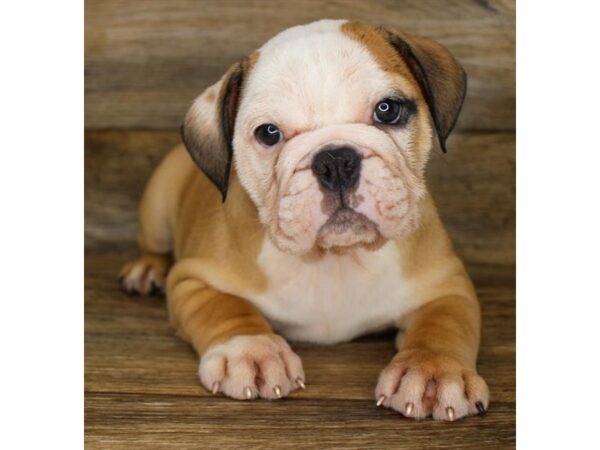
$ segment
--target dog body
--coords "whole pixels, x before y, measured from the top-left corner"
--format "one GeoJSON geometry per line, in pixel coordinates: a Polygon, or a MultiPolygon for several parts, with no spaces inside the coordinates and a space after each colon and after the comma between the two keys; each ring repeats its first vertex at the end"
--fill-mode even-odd
{"type": "Polygon", "coordinates": [[[123,267],[123,286],[129,291],[150,292],[153,287],[166,288],[170,319],[176,329],[201,355],[199,375],[206,388],[237,398],[278,398],[303,385],[306,378],[299,358],[279,335],[295,340],[331,344],[391,326],[407,329],[396,341],[400,351],[381,376],[376,388],[377,403],[397,410],[408,417],[449,420],[485,411],[489,397],[486,384],[475,371],[480,325],[479,309],[474,289],[444,230],[425,184],[424,173],[435,129],[442,146],[458,115],[466,87],[463,70],[444,48],[430,41],[346,21],[321,21],[283,31],[242,62],[235,65],[195,101],[186,117],[182,132],[185,145],[173,149],[150,179],[140,206],[139,244],[145,255],[123,267]]]}

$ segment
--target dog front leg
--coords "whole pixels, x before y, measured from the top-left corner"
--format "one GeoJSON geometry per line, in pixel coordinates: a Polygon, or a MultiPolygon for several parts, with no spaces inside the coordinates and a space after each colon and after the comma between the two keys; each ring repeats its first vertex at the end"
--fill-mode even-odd
{"type": "Polygon", "coordinates": [[[298,387],[304,388],[305,377],[301,361],[282,337],[274,333],[270,325],[257,309],[247,300],[215,290],[176,265],[169,276],[167,291],[170,320],[180,336],[191,343],[200,356],[199,376],[204,387],[215,394],[221,392],[228,396],[244,400],[258,397],[276,399],[285,396],[298,387]]]}
{"type": "Polygon", "coordinates": [[[480,331],[480,315],[479,306],[475,296],[465,296],[449,295],[429,302],[408,316],[404,322],[406,329],[404,334],[398,337],[398,352],[391,362],[381,373],[375,393],[378,404],[395,409],[405,416],[420,419],[431,415],[438,420],[455,420],[468,415],[484,413],[488,407],[489,393],[485,381],[477,374],[476,365],[480,331]]]}

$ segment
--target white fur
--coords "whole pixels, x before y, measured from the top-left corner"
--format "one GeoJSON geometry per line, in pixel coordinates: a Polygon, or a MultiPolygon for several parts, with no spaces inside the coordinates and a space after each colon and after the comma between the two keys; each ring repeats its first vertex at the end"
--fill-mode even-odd
{"type": "Polygon", "coordinates": [[[474,371],[456,369],[449,371],[441,371],[433,364],[429,363],[424,365],[418,361],[402,360],[394,359],[381,373],[375,391],[375,399],[383,398],[382,406],[396,409],[405,416],[422,420],[430,414],[437,420],[452,421],[468,415],[479,414],[476,404],[478,400],[486,410],[489,403],[489,390],[483,379],[474,371]],[[432,397],[429,401],[433,403],[433,410],[425,404],[424,396],[432,397]],[[452,408],[452,416],[448,416],[448,408],[452,408]],[[412,404],[411,409],[407,410],[407,404],[412,404]]]}
{"type": "Polygon", "coordinates": [[[238,335],[224,343],[213,346],[202,356],[199,367],[199,378],[208,391],[222,392],[228,396],[242,400],[259,397],[270,399],[276,399],[287,395],[292,391],[301,386],[298,381],[305,382],[305,376],[301,360],[292,350],[285,340],[275,335],[238,335]]]}
{"type": "Polygon", "coordinates": [[[404,314],[418,305],[420,300],[416,289],[403,278],[396,243],[389,242],[377,251],[358,250],[347,255],[327,255],[316,261],[307,261],[300,257],[281,252],[270,240],[266,238],[258,261],[268,280],[268,289],[259,295],[249,296],[250,300],[261,310],[279,332],[290,339],[323,343],[334,343],[348,340],[367,332],[378,330],[392,325],[404,314]]]}

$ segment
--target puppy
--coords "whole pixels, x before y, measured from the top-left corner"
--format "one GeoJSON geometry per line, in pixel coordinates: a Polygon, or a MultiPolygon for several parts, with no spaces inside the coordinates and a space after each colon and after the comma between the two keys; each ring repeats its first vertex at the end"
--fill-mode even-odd
{"type": "Polygon", "coordinates": [[[487,385],[475,371],[480,334],[480,311],[474,289],[444,230],[426,186],[424,172],[435,132],[443,148],[463,103],[467,83],[463,69],[444,47],[430,40],[355,22],[326,20],[284,30],[244,60],[233,65],[217,83],[207,89],[193,103],[182,124],[183,144],[168,154],[150,179],[141,202],[138,242],[143,256],[123,267],[121,280],[126,291],[146,294],[154,290],[166,289],[170,321],[181,337],[191,343],[200,356],[199,378],[206,389],[238,399],[278,399],[306,385],[302,362],[284,339],[331,344],[390,327],[402,329],[396,341],[398,353],[381,373],[375,389],[375,402],[416,420],[428,417],[451,421],[487,410],[489,398],[487,385]]]}

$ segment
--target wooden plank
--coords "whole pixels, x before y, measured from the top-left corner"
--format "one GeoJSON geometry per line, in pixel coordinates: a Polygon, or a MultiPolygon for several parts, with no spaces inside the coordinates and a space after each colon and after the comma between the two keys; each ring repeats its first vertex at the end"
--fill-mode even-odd
{"type": "MultiPolygon", "coordinates": [[[[458,251],[468,263],[514,265],[515,257],[515,137],[513,133],[458,133],[450,137],[448,155],[433,152],[428,169],[428,180],[442,217],[458,251]]],[[[180,141],[177,131],[90,131],[85,134],[85,216],[86,246],[88,250],[127,247],[134,242],[137,217],[137,207],[145,182],[168,149],[180,141]]]]}
{"type": "Polygon", "coordinates": [[[85,5],[85,122],[88,129],[113,128],[176,128],[192,100],[205,88],[215,82],[232,63],[249,54],[272,36],[286,28],[324,18],[344,18],[393,27],[432,38],[447,46],[463,64],[469,76],[469,87],[464,109],[456,127],[463,130],[515,130],[515,6],[513,0],[497,1],[423,0],[385,1],[341,0],[325,2],[317,0],[276,1],[213,0],[209,1],[181,0],[165,2],[161,0],[88,0],[85,5]]]}
{"type": "Polygon", "coordinates": [[[181,141],[177,131],[159,132],[128,132],[85,132],[85,223],[86,247],[97,247],[100,243],[104,247],[107,242],[131,243],[135,239],[137,216],[137,208],[145,184],[162,157],[172,147],[181,141]]]}
{"type": "Polygon", "coordinates": [[[427,420],[418,422],[405,419],[393,411],[377,409],[372,401],[287,399],[276,402],[246,402],[217,398],[201,398],[176,396],[95,394],[87,393],[85,401],[85,448],[94,449],[158,449],[189,448],[261,449],[268,448],[306,449],[340,448],[349,449],[483,449],[509,449],[515,447],[515,418],[513,404],[495,403],[495,410],[484,417],[473,417],[449,424],[427,420]]]}
{"type": "Polygon", "coordinates": [[[515,214],[516,186],[515,135],[509,133],[453,134],[448,141],[449,152],[445,155],[437,151],[433,151],[427,171],[428,183],[444,223],[460,255],[468,262],[480,264],[515,264],[516,219],[515,214]]]}
{"type": "MultiPolygon", "coordinates": [[[[165,305],[161,299],[127,296],[118,290],[115,274],[128,255],[105,254],[86,257],[85,266],[85,390],[86,447],[94,448],[235,448],[513,448],[515,439],[515,350],[514,269],[498,268],[498,283],[478,286],[483,310],[483,329],[479,369],[490,385],[492,404],[486,417],[473,417],[451,424],[436,423],[430,420],[415,422],[404,419],[393,411],[374,408],[373,391],[378,374],[394,354],[391,334],[381,334],[334,346],[292,344],[303,359],[309,387],[279,402],[242,402],[211,395],[200,386],[196,378],[197,358],[187,345],[174,336],[168,325],[165,305]]],[[[487,267],[484,271],[488,280],[494,278],[495,270],[487,267]]]]}

